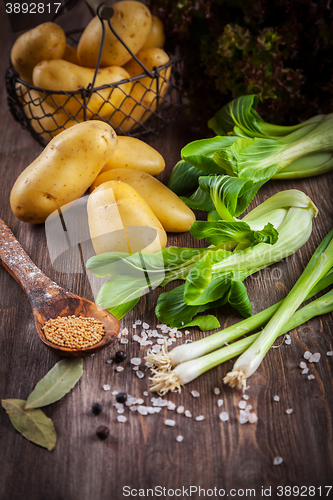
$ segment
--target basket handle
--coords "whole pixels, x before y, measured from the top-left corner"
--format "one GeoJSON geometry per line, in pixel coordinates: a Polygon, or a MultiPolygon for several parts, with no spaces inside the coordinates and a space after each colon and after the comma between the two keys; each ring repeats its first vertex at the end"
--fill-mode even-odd
{"type": "Polygon", "coordinates": [[[104,20],[110,20],[114,14],[114,10],[110,4],[105,2],[101,2],[100,0],[85,0],[89,8],[92,12],[94,14],[104,20]]]}
{"type": "MultiPolygon", "coordinates": [[[[103,20],[107,21],[109,27],[112,32],[116,37],[122,44],[130,54],[133,58],[142,68],[144,73],[151,78],[158,78],[158,73],[154,71],[150,71],[136,56],[132,51],[122,39],[116,32],[113,27],[110,21],[114,14],[114,10],[111,4],[105,2],[101,2],[101,0],[85,0],[88,6],[92,13],[98,16],[102,24],[102,34],[100,55],[102,51],[102,47],[104,43],[105,35],[105,29],[104,25],[103,20]]],[[[90,90],[92,90],[94,86],[96,75],[95,76],[90,90]]],[[[96,69],[96,73],[99,66],[100,60],[100,56],[96,69]]]]}

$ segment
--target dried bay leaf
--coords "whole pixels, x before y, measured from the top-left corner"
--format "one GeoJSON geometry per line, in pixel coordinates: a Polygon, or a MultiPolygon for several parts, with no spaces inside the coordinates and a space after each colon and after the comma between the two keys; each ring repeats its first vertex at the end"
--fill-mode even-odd
{"type": "Polygon", "coordinates": [[[55,429],[52,420],[45,415],[41,409],[33,409],[29,410],[25,409],[26,400],[16,399],[8,399],[6,400],[2,400],[2,406],[6,411],[15,429],[27,439],[40,446],[46,448],[50,451],[55,447],[57,438],[55,429]]]}
{"type": "Polygon", "coordinates": [[[57,401],[69,392],[75,385],[82,375],[83,371],[83,362],[82,358],[77,358],[75,359],[64,359],[57,363],[37,384],[35,388],[29,396],[27,400],[25,408],[28,409],[39,408],[57,401]]]}

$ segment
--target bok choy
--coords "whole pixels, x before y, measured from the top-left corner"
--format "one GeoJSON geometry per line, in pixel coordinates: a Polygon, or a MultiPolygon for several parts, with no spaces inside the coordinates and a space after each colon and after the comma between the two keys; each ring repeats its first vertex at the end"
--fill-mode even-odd
{"type": "Polygon", "coordinates": [[[293,190],[277,193],[251,212],[242,220],[199,222],[193,225],[191,231],[196,238],[206,238],[212,243],[211,247],[196,249],[169,247],[153,254],[143,253],[130,255],[113,253],[102,254],[91,258],[87,263],[87,269],[97,276],[110,278],[103,285],[96,298],[96,303],[119,318],[133,308],[142,294],[158,286],[163,286],[174,280],[185,280],[184,284],[171,291],[160,295],[156,308],[156,314],[160,320],[173,326],[182,327],[197,325],[207,330],[207,323],[212,328],[219,327],[218,322],[212,320],[212,316],[196,316],[206,310],[229,303],[245,317],[251,315],[252,310],[243,281],[248,276],[297,251],[309,238],[312,228],[312,218],[316,215],[317,211],[311,200],[302,192],[293,190]]]}
{"type": "Polygon", "coordinates": [[[218,178],[212,182],[219,183],[219,198],[233,197],[239,206],[237,216],[245,210],[261,186],[271,178],[297,178],[317,175],[333,169],[333,114],[315,116],[304,122],[294,126],[279,126],[265,122],[255,110],[258,100],[257,95],[248,95],[235,99],[225,106],[209,121],[209,125],[218,136],[213,138],[194,141],[183,148],[181,152],[182,160],[175,167],[168,184],[170,188],[180,195],[186,194],[186,185],[188,193],[197,187],[199,188],[189,199],[183,198],[188,206],[211,212],[211,207],[206,187],[212,181],[204,180],[204,176],[213,176],[218,178]]]}

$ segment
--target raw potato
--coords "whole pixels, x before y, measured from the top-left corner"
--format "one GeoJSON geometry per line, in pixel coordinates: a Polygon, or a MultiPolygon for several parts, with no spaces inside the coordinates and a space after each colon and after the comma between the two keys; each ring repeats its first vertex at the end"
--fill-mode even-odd
{"type": "Polygon", "coordinates": [[[141,251],[152,253],[166,246],[167,238],[165,231],[143,198],[132,187],[125,183],[117,181],[109,181],[96,188],[89,197],[87,206],[89,227],[93,246],[96,254],[107,252],[118,252],[135,253],[141,251]]]}
{"type": "Polygon", "coordinates": [[[11,53],[11,61],[15,69],[19,74],[20,78],[26,82],[32,85],[32,73],[34,68],[40,61],[54,59],[58,59],[62,58],[65,50],[66,42],[66,37],[64,32],[61,27],[54,23],[48,22],[41,25],[21,35],[14,44],[11,53]]]}
{"type": "Polygon", "coordinates": [[[49,142],[41,154],[20,174],[11,191],[10,202],[13,213],[22,221],[32,223],[43,223],[50,214],[64,205],[79,198],[92,184],[117,145],[117,137],[111,126],[101,121],[89,121],[78,124],[63,132],[49,142]]]}
{"type": "MultiPolygon", "coordinates": [[[[108,119],[113,126],[122,133],[126,133],[134,129],[147,120],[156,109],[157,105],[157,85],[156,80],[147,76],[142,78],[133,84],[130,94],[123,102],[119,111],[114,112],[108,119]]],[[[162,49],[156,48],[148,48],[140,51],[137,56],[143,63],[148,70],[152,71],[154,67],[158,67],[164,65],[169,61],[169,57],[162,49]]],[[[168,82],[171,72],[171,66],[160,71],[161,78],[159,80],[158,88],[160,96],[164,96],[167,90],[168,82]]],[[[138,76],[144,73],[142,67],[133,59],[124,66],[131,76],[138,76]]]]}
{"type": "Polygon", "coordinates": [[[151,47],[163,48],[165,41],[164,25],[163,24],[161,20],[157,17],[153,15],[152,16],[152,23],[151,30],[146,41],[142,47],[142,49],[148,48],[151,47]]]}
{"type": "Polygon", "coordinates": [[[195,220],[195,216],[191,209],[187,207],[183,201],[165,185],[149,174],[135,170],[118,168],[102,173],[98,176],[91,188],[92,191],[103,183],[113,180],[118,180],[126,183],[136,190],[139,194],[147,203],[166,231],[171,232],[183,232],[188,231],[195,220]]]}
{"type": "MultiPolygon", "coordinates": [[[[134,85],[131,94],[139,102],[141,102],[147,106],[155,100],[157,91],[157,80],[146,76],[136,83],[134,85]]],[[[149,71],[153,71],[154,67],[158,68],[169,62],[169,57],[163,49],[151,47],[139,51],[136,55],[137,57],[149,71]]],[[[159,93],[163,96],[166,91],[169,78],[170,76],[171,68],[170,66],[164,69],[159,72],[161,78],[159,78],[158,89],[159,93]]],[[[144,73],[144,71],[140,65],[132,58],[124,67],[131,77],[138,76],[144,73]]]]}
{"type": "Polygon", "coordinates": [[[63,59],[74,64],[79,65],[79,62],[77,56],[77,50],[73,47],[67,44],[66,45],[65,50],[62,59],[63,59]]]}
{"type": "MultiPolygon", "coordinates": [[[[34,69],[33,74],[33,79],[34,85],[50,90],[55,90],[76,91],[82,87],[87,87],[93,81],[94,70],[73,64],[67,61],[61,60],[53,60],[40,62],[34,69]]],[[[128,82],[117,86],[113,88],[109,88],[93,93],[88,103],[87,115],[89,119],[93,113],[97,113],[103,118],[110,115],[121,103],[131,88],[131,83],[128,82]]],[[[46,99],[49,105],[54,107],[52,97],[58,106],[64,106],[67,112],[73,116],[80,112],[76,117],[80,117],[84,114],[81,110],[83,103],[83,99],[78,94],[69,98],[62,95],[54,94],[46,99]]],[[[110,66],[109,68],[99,68],[94,87],[98,87],[104,85],[118,82],[129,77],[129,75],[125,69],[117,66],[110,66]]]]}
{"type": "Polygon", "coordinates": [[[39,93],[33,89],[26,89],[28,88],[17,83],[16,87],[16,91],[24,110],[26,116],[30,119],[30,123],[33,128],[42,138],[48,142],[54,137],[66,129],[77,124],[78,122],[67,115],[65,111],[60,110],[56,110],[49,105],[46,100],[42,100],[39,93]]]}
{"type": "MultiPolygon", "coordinates": [[[[143,3],[129,0],[113,3],[114,14],[111,20],[111,24],[115,31],[131,50],[135,54],[140,50],[147,38],[150,32],[152,23],[150,11],[143,3]]],[[[102,33],[102,27],[100,19],[96,16],[86,27],[79,41],[78,48],[78,58],[81,65],[92,68],[96,67],[102,33]]],[[[109,28],[106,21],[104,21],[106,31],[104,44],[101,61],[102,66],[116,65],[121,66],[125,64],[131,57],[131,55],[119,40],[115,36],[109,28]]]]}
{"type": "Polygon", "coordinates": [[[101,173],[113,169],[118,169],[118,168],[138,170],[149,174],[153,176],[159,175],[165,169],[165,162],[161,154],[159,153],[153,148],[141,140],[132,137],[120,136],[119,135],[117,147],[111,157],[101,170],[101,173]]]}

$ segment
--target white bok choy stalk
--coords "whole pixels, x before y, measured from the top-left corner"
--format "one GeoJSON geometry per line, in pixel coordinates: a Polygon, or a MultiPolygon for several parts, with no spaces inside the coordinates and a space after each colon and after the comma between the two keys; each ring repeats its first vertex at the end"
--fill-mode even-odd
{"type": "MultiPolygon", "coordinates": [[[[154,375],[151,378],[153,384],[150,390],[164,396],[169,391],[181,391],[181,386],[190,382],[207,371],[217,366],[250,349],[260,337],[260,333],[255,333],[234,343],[203,356],[180,364],[170,371],[164,371],[156,369],[151,369],[154,375]]],[[[333,289],[329,292],[297,311],[289,320],[279,332],[276,337],[282,335],[306,322],[316,316],[326,314],[333,311],[333,289]]]]}
{"type": "Polygon", "coordinates": [[[255,341],[238,359],[235,364],[232,371],[227,374],[223,381],[233,387],[240,388],[245,388],[247,379],[256,371],[266,354],[289,320],[311,290],[330,269],[333,265],[333,230],[331,230],[318,247],[314,253],[302,274],[294,286],[255,341]]]}
{"type": "MultiPolygon", "coordinates": [[[[237,339],[264,326],[278,309],[283,302],[282,300],[277,303],[252,316],[213,334],[188,344],[181,344],[168,351],[165,343],[160,353],[153,353],[150,349],[145,358],[147,362],[153,363],[154,367],[161,371],[168,371],[178,365],[201,357],[215,350],[224,346],[237,339]]],[[[305,299],[305,301],[311,298],[329,286],[333,284],[333,270],[330,270],[311,290],[305,299]]]]}

